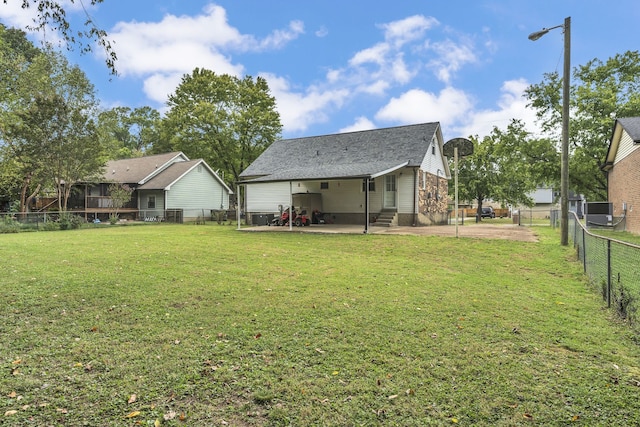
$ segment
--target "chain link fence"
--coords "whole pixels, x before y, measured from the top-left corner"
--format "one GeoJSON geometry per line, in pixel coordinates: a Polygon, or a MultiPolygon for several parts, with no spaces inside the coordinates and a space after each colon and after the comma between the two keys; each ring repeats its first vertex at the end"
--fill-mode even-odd
{"type": "MultiPolygon", "coordinates": [[[[570,211],[568,232],[569,237],[577,251],[578,258],[583,265],[584,271],[593,285],[597,287],[609,307],[613,307],[622,318],[629,322],[634,328],[638,328],[638,309],[640,305],[640,246],[593,234],[581,223],[574,213],[570,211]]],[[[552,219],[552,225],[557,225],[552,219]]]]}

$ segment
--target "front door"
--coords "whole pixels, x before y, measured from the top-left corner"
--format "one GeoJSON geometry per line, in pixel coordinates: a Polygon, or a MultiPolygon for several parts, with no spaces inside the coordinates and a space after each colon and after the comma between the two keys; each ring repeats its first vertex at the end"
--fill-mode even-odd
{"type": "Polygon", "coordinates": [[[384,196],[384,208],[396,208],[396,192],[397,194],[396,185],[396,175],[385,175],[384,196]]]}

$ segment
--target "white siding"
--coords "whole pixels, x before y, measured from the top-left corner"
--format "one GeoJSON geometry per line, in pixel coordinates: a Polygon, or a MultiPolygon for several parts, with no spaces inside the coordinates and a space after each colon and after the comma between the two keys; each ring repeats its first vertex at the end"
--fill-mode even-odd
{"type": "Polygon", "coordinates": [[[205,166],[198,165],[184,176],[172,185],[166,196],[166,209],[203,210],[207,211],[211,210],[228,209],[229,205],[228,193],[216,178],[209,172],[205,166]]]}
{"type": "Polygon", "coordinates": [[[640,148],[639,144],[635,144],[633,140],[626,131],[623,131],[622,134],[619,145],[614,162],[614,164],[625,158],[635,150],[640,148]]]}
{"type": "Polygon", "coordinates": [[[444,157],[441,153],[437,138],[434,136],[431,143],[421,164],[420,169],[424,171],[428,172],[434,175],[438,175],[441,177],[445,176],[444,157]],[[434,152],[435,149],[435,154],[431,154],[434,152]]]}
{"type": "MultiPolygon", "coordinates": [[[[345,213],[364,212],[365,193],[362,190],[362,180],[357,179],[345,180],[328,181],[329,185],[329,190],[321,190],[324,211],[334,213],[345,213]]],[[[376,179],[376,192],[370,192],[370,206],[381,205],[381,200],[382,182],[376,179]]]]}
{"type": "Polygon", "coordinates": [[[398,198],[397,202],[398,206],[398,213],[414,213],[414,205],[416,186],[414,186],[414,173],[412,169],[402,169],[402,175],[398,176],[398,198]]]}
{"type": "Polygon", "coordinates": [[[271,213],[275,213],[279,212],[278,205],[282,205],[284,209],[290,205],[290,186],[289,182],[277,182],[275,183],[258,183],[246,185],[246,212],[271,213]]]}

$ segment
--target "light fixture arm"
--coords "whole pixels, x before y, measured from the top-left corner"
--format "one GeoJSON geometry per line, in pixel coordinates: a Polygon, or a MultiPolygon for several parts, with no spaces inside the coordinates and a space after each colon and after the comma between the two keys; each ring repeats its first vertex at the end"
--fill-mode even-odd
{"type": "Polygon", "coordinates": [[[531,33],[528,37],[529,40],[534,41],[538,40],[540,38],[546,34],[550,31],[557,28],[564,28],[564,24],[548,28],[543,28],[542,30],[531,33]]]}

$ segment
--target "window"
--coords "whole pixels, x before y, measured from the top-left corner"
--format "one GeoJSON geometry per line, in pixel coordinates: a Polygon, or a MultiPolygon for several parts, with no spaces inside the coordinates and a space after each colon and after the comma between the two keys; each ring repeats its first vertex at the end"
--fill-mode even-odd
{"type": "Polygon", "coordinates": [[[320,189],[323,190],[328,190],[329,188],[329,183],[327,182],[321,182],[320,185],[320,189]]]}
{"type": "Polygon", "coordinates": [[[156,203],[156,197],[152,195],[148,197],[147,206],[148,209],[155,209],[156,203]]]}
{"type": "MultiPolygon", "coordinates": [[[[375,192],[375,182],[374,180],[370,180],[369,183],[369,192],[375,192]]],[[[365,192],[366,186],[365,188],[365,184],[366,180],[363,180],[362,185],[362,192],[365,192]]]]}

